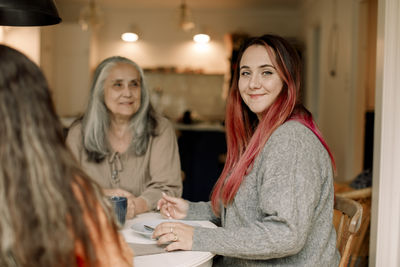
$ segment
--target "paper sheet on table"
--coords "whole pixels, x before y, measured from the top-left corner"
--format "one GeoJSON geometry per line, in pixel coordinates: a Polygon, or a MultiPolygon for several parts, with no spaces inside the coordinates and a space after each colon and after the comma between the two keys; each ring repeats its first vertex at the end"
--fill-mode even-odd
{"type": "Polygon", "coordinates": [[[128,243],[141,244],[151,244],[156,245],[156,240],[154,240],[146,236],[141,235],[136,233],[132,231],[133,230],[129,228],[127,229],[123,229],[121,232],[124,237],[126,242],[128,243]]]}
{"type": "Polygon", "coordinates": [[[166,253],[168,251],[165,251],[165,245],[163,246],[159,246],[156,244],[144,244],[132,243],[128,243],[129,246],[133,249],[134,255],[135,256],[151,255],[154,254],[166,253]]]}

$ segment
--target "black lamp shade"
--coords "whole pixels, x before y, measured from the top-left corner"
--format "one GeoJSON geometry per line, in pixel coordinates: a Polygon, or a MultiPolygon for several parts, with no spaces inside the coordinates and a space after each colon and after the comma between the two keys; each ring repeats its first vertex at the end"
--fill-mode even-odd
{"type": "Polygon", "coordinates": [[[61,18],[59,16],[55,5],[53,0],[0,0],[0,25],[7,26],[41,26],[57,24],[61,22],[61,18]]]}

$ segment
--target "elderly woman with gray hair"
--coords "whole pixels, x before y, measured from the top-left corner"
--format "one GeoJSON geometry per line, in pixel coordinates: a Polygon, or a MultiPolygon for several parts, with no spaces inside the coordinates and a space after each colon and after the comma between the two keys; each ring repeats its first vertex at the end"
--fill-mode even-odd
{"type": "Polygon", "coordinates": [[[179,154],[175,133],[172,125],[167,119],[156,113],[150,103],[150,96],[145,84],[143,71],[135,62],[123,57],[116,56],[105,59],[96,68],[91,88],[89,104],[83,117],[72,125],[67,136],[67,144],[87,174],[100,184],[107,195],[124,196],[128,198],[128,205],[127,218],[131,218],[138,214],[154,209],[163,192],[173,196],[180,196],[182,192],[182,185],[179,154]]]}

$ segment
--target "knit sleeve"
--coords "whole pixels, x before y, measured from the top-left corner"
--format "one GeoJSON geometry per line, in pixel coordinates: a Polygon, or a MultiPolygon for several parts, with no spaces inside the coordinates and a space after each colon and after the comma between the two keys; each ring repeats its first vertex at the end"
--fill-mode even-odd
{"type": "Polygon", "coordinates": [[[210,201],[206,202],[189,202],[189,207],[187,215],[185,219],[188,220],[207,220],[212,222],[218,225],[220,224],[220,219],[215,216],[212,210],[210,201]]]}

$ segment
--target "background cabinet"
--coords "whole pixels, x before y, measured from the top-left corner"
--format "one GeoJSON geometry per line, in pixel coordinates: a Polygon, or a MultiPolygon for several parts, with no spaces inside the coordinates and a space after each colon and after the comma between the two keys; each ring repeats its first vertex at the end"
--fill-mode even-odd
{"type": "Polygon", "coordinates": [[[185,174],[185,177],[183,183],[183,198],[192,201],[208,201],[210,198],[210,194],[214,185],[222,171],[224,164],[223,159],[226,152],[226,147],[225,132],[220,131],[181,130],[178,140],[179,149],[181,161],[181,167],[185,174]]]}

